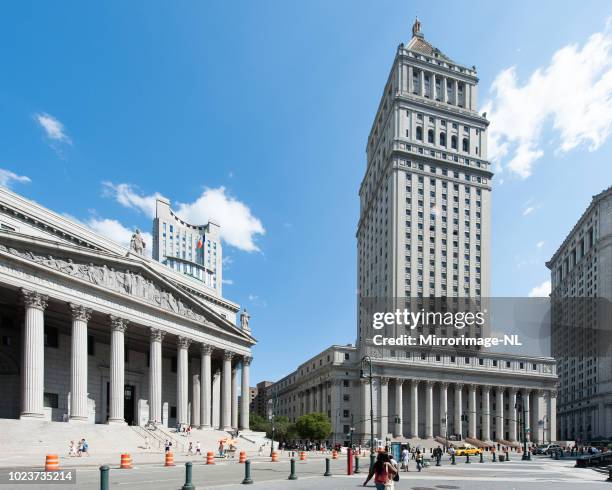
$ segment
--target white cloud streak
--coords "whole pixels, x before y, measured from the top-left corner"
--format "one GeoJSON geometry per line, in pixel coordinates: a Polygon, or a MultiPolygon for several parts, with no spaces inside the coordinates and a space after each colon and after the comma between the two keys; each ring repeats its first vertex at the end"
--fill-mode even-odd
{"type": "Polygon", "coordinates": [[[523,85],[519,82],[515,66],[508,68],[499,73],[492,85],[492,99],[485,103],[483,110],[487,112],[491,123],[489,130],[489,158],[523,180],[532,174],[534,163],[544,155],[542,133],[547,123],[551,121],[555,136],[553,143],[558,153],[566,153],[584,144],[589,151],[595,151],[606,141],[612,130],[612,21],[608,19],[604,30],[590,36],[584,45],[572,44],[559,49],[553,56],[549,64],[535,70],[523,85]]]}
{"type": "MultiPolygon", "coordinates": [[[[184,220],[193,224],[206,224],[209,220],[217,222],[220,226],[220,234],[223,241],[232,246],[248,252],[260,251],[255,241],[257,236],[265,234],[265,230],[260,220],[254,216],[247,205],[228,194],[223,186],[218,188],[205,188],[202,194],[194,201],[190,203],[177,203],[176,213],[184,220]]],[[[143,195],[133,186],[129,184],[114,184],[110,182],[104,182],[104,195],[114,199],[125,207],[137,210],[151,218],[155,217],[155,200],[162,194],[143,195]]]]}
{"type": "Polygon", "coordinates": [[[30,183],[31,179],[26,176],[19,175],[9,170],[0,168],[0,187],[4,187],[10,189],[14,183],[30,183]]]}
{"type": "Polygon", "coordinates": [[[531,289],[528,296],[531,297],[548,297],[551,292],[551,280],[547,280],[531,289]]]}
{"type": "Polygon", "coordinates": [[[72,142],[67,134],[63,123],[53,116],[47,113],[37,113],[33,115],[34,119],[43,129],[47,138],[56,142],[66,143],[71,146],[72,142]]]}
{"type": "MultiPolygon", "coordinates": [[[[85,225],[101,235],[114,241],[127,248],[129,248],[132,235],[134,231],[126,227],[118,221],[113,219],[92,217],[84,223],[85,225]]],[[[151,256],[153,239],[150,233],[140,231],[146,244],[145,250],[146,256],[151,256]]]]}

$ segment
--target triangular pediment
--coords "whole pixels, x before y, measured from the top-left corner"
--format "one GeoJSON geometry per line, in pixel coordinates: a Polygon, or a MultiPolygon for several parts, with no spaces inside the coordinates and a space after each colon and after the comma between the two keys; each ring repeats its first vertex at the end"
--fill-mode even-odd
{"type": "Polygon", "coordinates": [[[225,332],[236,335],[254,343],[254,339],[248,334],[220,315],[192,294],[178,287],[149,265],[147,259],[134,254],[122,256],[112,252],[105,252],[41,237],[35,237],[20,233],[0,230],[0,254],[28,263],[35,267],[79,281],[137,301],[189,320],[198,324],[221,329],[225,332]]]}

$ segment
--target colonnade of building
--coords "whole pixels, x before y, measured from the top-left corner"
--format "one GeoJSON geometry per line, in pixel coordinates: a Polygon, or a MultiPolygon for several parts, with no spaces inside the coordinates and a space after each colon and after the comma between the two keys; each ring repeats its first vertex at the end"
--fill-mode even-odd
{"type": "MultiPolygon", "coordinates": [[[[249,394],[249,369],[251,358],[247,356],[239,356],[230,350],[223,350],[223,360],[221,374],[221,395],[219,400],[212,400],[212,387],[211,358],[215,348],[185,336],[177,336],[177,424],[182,426],[190,424],[202,428],[212,428],[213,402],[220,403],[220,429],[249,429],[249,396],[241,396],[238,408],[237,363],[231,364],[234,359],[242,364],[241,392],[249,394]],[[193,382],[192,413],[189,413],[189,348],[199,344],[201,368],[199,377],[194,376],[193,382]]],[[[23,346],[21,418],[42,418],[44,414],[44,314],[49,297],[33,291],[21,290],[25,308],[23,346]]],[[[78,304],[70,304],[72,323],[70,385],[70,421],[88,421],[88,324],[93,310],[78,304]]],[[[129,321],[117,316],[110,316],[111,339],[110,352],[109,405],[108,423],[124,424],[125,346],[125,335],[129,321]]],[[[150,327],[149,408],[149,421],[162,425],[162,343],[167,332],[150,327]]]]}
{"type": "MultiPolygon", "coordinates": [[[[378,395],[374,397],[377,437],[384,439],[391,435],[395,437],[417,438],[448,437],[454,434],[459,439],[466,438],[517,442],[524,427],[528,440],[537,442],[557,440],[556,415],[556,391],[513,387],[505,387],[442,381],[380,377],[377,381],[378,395]],[[434,434],[434,390],[439,390],[439,418],[435,421],[439,429],[439,434],[434,434]],[[404,405],[409,402],[409,424],[404,424],[404,405]],[[394,405],[389,407],[389,389],[394,390],[394,405]],[[425,397],[425,404],[418,403],[422,391],[425,397]],[[450,396],[453,402],[452,414],[448,409],[450,396]],[[463,398],[467,391],[467,411],[463,398]],[[408,401],[404,396],[405,385],[408,392],[408,401]],[[423,404],[425,408],[422,415],[419,409],[423,404]],[[424,431],[419,430],[420,425],[424,427],[424,431]]],[[[370,433],[370,384],[368,379],[361,379],[362,431],[368,437],[370,433]]]]}

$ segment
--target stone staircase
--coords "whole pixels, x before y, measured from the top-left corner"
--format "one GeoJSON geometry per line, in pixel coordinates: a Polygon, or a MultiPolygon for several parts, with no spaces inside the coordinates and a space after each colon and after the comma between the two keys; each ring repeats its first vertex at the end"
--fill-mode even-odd
{"type": "Polygon", "coordinates": [[[483,441],[479,439],[473,438],[467,438],[466,437],[465,442],[475,447],[480,448],[490,448],[495,446],[495,443],[494,443],[490,441],[483,441]]]}

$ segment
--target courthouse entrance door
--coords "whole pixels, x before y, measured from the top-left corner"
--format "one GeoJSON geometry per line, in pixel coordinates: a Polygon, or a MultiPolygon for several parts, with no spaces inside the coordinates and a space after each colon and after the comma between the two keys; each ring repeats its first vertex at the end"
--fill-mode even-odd
{"type": "MultiPolygon", "coordinates": [[[[135,421],[135,415],[136,411],[135,406],[135,386],[131,385],[124,385],[124,419],[128,425],[133,425],[135,421]]],[[[110,412],[110,382],[106,382],[106,392],[107,408],[106,406],[107,419],[108,421],[108,415],[110,412]]]]}

